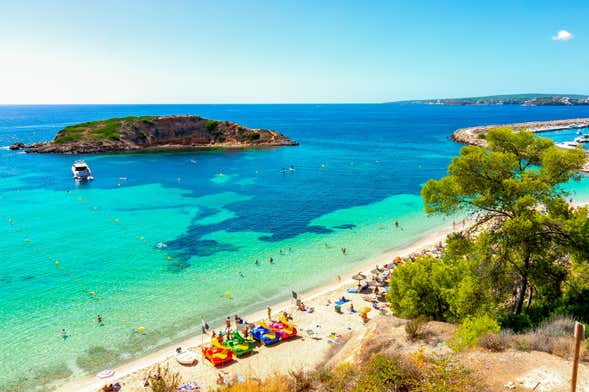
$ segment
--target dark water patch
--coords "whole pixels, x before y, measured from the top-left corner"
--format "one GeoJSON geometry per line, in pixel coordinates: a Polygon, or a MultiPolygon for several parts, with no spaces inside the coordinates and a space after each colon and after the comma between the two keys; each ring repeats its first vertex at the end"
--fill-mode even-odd
{"type": "Polygon", "coordinates": [[[234,252],[239,251],[239,248],[234,245],[220,242],[213,240],[195,240],[190,236],[182,236],[177,239],[167,242],[168,248],[175,256],[172,258],[177,258],[186,261],[194,256],[205,257],[213,255],[220,252],[234,252]]]}
{"type": "Polygon", "coordinates": [[[350,230],[355,228],[357,226],[354,224],[344,224],[340,225],[334,226],[332,227],[336,229],[350,230]]]}
{"type": "Polygon", "coordinates": [[[136,207],[116,208],[111,209],[114,211],[126,212],[145,211],[156,210],[175,209],[190,208],[194,208],[194,206],[186,203],[182,203],[180,204],[159,204],[152,206],[136,207]]]}
{"type": "Polygon", "coordinates": [[[119,352],[100,346],[93,346],[88,349],[76,359],[76,363],[79,367],[87,372],[93,372],[116,365],[120,359],[121,355],[119,352]]]}
{"type": "Polygon", "coordinates": [[[13,380],[9,380],[4,384],[0,385],[0,390],[14,392],[42,392],[49,391],[53,389],[52,385],[59,381],[64,380],[72,376],[72,372],[65,363],[61,362],[53,365],[43,367],[36,371],[31,371],[27,373],[28,375],[13,380]]]}

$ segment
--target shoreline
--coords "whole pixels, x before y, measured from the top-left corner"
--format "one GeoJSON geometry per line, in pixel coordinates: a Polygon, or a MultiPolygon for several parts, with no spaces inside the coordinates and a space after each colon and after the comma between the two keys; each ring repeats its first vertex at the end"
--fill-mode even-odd
{"type": "MultiPolygon", "coordinates": [[[[361,261],[358,265],[351,267],[337,278],[314,288],[298,293],[299,298],[304,298],[305,303],[319,309],[318,313],[324,309],[323,305],[327,299],[336,298],[342,295],[350,296],[344,289],[357,284],[351,277],[360,271],[367,276],[371,276],[370,271],[377,265],[381,266],[392,261],[395,256],[406,257],[413,253],[432,248],[441,242],[445,243],[447,235],[463,230],[471,224],[472,220],[467,218],[462,222],[446,226],[400,247],[392,248],[381,254],[361,261]]],[[[159,364],[168,363],[175,364],[176,347],[198,348],[202,345],[210,342],[209,335],[198,334],[165,346],[156,351],[131,360],[113,368],[115,375],[107,379],[99,379],[94,375],[79,376],[61,385],[55,387],[54,392],[94,392],[100,389],[103,385],[118,382],[123,383],[125,392],[141,391],[146,389],[139,386],[146,371],[159,364]]],[[[259,366],[252,367],[250,362],[262,354],[258,353],[254,358],[250,356],[233,363],[226,368],[218,369],[208,365],[201,357],[198,364],[192,367],[176,366],[176,370],[192,373],[201,373],[202,378],[198,380],[203,391],[207,390],[207,383],[202,384],[204,377],[202,373],[209,373],[208,382],[214,386],[216,374],[228,372],[224,369],[235,369],[254,373],[261,371],[263,375],[255,374],[262,377],[279,372],[273,361],[267,369],[258,370],[259,366]]],[[[269,305],[274,315],[286,310],[294,314],[301,334],[304,330],[300,318],[315,317],[314,313],[301,315],[296,311],[292,298],[269,305]]],[[[292,366],[305,367],[309,370],[322,363],[324,359],[321,353],[326,354],[326,350],[304,358],[303,363],[292,360],[288,363],[289,367],[283,371],[292,370],[292,366]]],[[[262,349],[274,362],[277,355],[286,350],[298,340],[262,349]]],[[[266,319],[266,309],[261,309],[241,317],[249,322],[266,319]]],[[[589,200],[578,200],[569,205],[575,208],[589,206],[589,200]]],[[[289,352],[289,355],[301,357],[300,352],[289,352]]],[[[356,303],[361,295],[357,294],[351,297],[356,303]]],[[[211,330],[223,328],[219,325],[211,325],[211,330]]],[[[331,312],[331,319],[339,317],[335,312],[331,312]]],[[[336,325],[341,327],[342,321],[338,318],[336,325]]]]}
{"type": "MultiPolygon", "coordinates": [[[[380,255],[365,259],[338,276],[342,279],[328,282],[314,288],[298,293],[299,297],[304,298],[305,303],[318,300],[323,297],[331,295],[335,292],[356,283],[351,277],[360,271],[370,277],[370,270],[379,265],[390,263],[395,256],[405,257],[415,252],[430,248],[441,242],[445,242],[447,235],[463,228],[462,223],[457,223],[454,229],[451,225],[443,227],[434,232],[410,242],[406,245],[390,249],[380,255]]],[[[106,384],[113,383],[131,377],[139,372],[144,371],[151,367],[174,358],[176,354],[176,347],[200,347],[203,340],[206,345],[210,340],[208,335],[199,334],[160,348],[153,352],[134,359],[113,368],[115,376],[108,379],[99,379],[94,375],[80,376],[68,381],[64,384],[56,386],[55,391],[63,392],[72,391],[83,391],[94,392],[106,384]]],[[[294,308],[293,302],[290,298],[270,305],[273,314],[277,314],[281,311],[294,308]]],[[[252,313],[242,316],[245,320],[260,320],[266,318],[266,309],[261,309],[252,313]]],[[[219,329],[219,325],[211,325],[211,330],[219,329]]],[[[195,367],[204,367],[200,363],[195,367]]],[[[291,344],[287,341],[285,345],[291,344]]]]}

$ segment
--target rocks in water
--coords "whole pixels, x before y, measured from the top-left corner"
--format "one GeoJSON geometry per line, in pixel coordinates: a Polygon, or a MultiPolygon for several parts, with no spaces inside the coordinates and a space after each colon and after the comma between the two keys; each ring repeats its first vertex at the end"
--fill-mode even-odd
{"type": "Polygon", "coordinates": [[[9,146],[9,149],[12,150],[19,150],[27,148],[27,146],[22,142],[17,142],[9,146]]]}

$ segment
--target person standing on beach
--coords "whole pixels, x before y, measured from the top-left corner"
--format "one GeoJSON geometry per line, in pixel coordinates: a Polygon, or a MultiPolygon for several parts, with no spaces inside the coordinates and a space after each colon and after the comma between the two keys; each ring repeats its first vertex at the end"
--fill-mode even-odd
{"type": "Polygon", "coordinates": [[[271,256],[269,259],[269,263],[272,264],[273,263],[273,259],[271,256]]]}
{"type": "Polygon", "coordinates": [[[268,320],[271,321],[271,312],[272,310],[270,306],[267,307],[267,312],[268,320]]]}
{"type": "Polygon", "coordinates": [[[226,328],[228,331],[231,327],[231,320],[229,316],[227,316],[225,322],[226,320],[226,328]]]}
{"type": "Polygon", "coordinates": [[[395,225],[398,229],[399,225],[399,224],[398,220],[395,220],[395,225]]]}

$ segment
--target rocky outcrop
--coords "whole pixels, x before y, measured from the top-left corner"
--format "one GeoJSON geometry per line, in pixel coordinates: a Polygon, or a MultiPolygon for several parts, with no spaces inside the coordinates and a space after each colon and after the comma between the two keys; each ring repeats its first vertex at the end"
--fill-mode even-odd
{"type": "Polygon", "coordinates": [[[209,148],[252,148],[278,146],[293,146],[299,144],[275,130],[247,128],[233,122],[210,120],[198,116],[182,115],[180,116],[149,116],[120,118],[79,124],[67,127],[60,131],[53,141],[26,145],[19,143],[12,145],[10,149],[23,149],[30,153],[88,154],[95,153],[128,153],[146,151],[176,151],[209,148]]]}
{"type": "MultiPolygon", "coordinates": [[[[524,129],[537,133],[564,129],[573,128],[584,128],[589,127],[589,118],[577,118],[571,119],[531,122],[507,124],[485,125],[459,129],[452,134],[451,139],[460,143],[486,147],[487,143],[485,136],[490,129],[500,127],[507,127],[512,128],[517,131],[524,129]]],[[[582,169],[583,172],[589,172],[589,161],[582,169]]]]}

